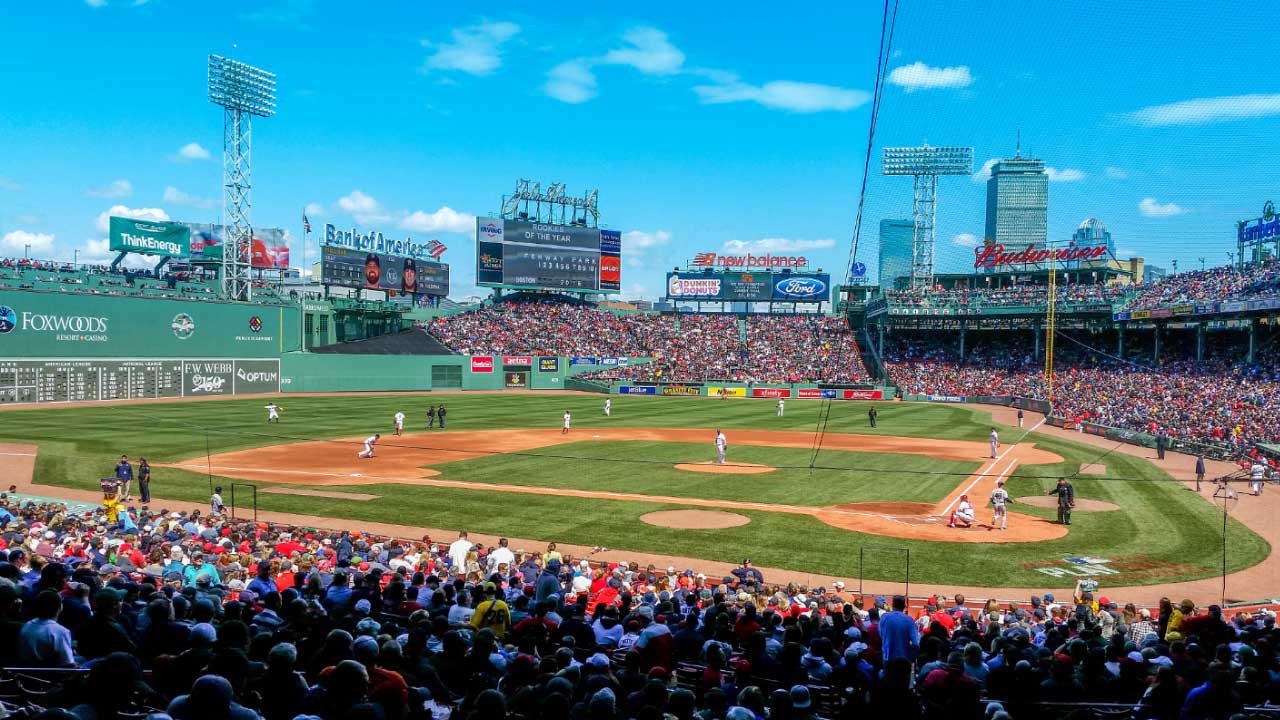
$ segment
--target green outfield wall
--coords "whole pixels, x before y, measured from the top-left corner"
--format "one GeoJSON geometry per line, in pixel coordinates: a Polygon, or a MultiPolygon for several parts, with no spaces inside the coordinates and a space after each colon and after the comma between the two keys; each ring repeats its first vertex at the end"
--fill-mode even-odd
{"type": "Polygon", "coordinates": [[[298,307],[193,300],[25,291],[0,291],[0,358],[278,358],[281,353],[298,350],[300,339],[298,307]]]}

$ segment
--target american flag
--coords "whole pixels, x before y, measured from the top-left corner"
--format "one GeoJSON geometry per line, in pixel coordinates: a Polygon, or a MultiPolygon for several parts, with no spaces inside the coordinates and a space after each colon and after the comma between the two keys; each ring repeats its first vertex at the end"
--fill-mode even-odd
{"type": "Polygon", "coordinates": [[[428,252],[434,259],[439,260],[439,259],[447,249],[447,247],[437,239],[432,239],[427,244],[427,248],[428,252]]]}
{"type": "Polygon", "coordinates": [[[716,253],[712,252],[706,252],[702,253],[697,253],[692,262],[692,266],[714,266],[715,263],[716,253]]]}
{"type": "Polygon", "coordinates": [[[311,233],[311,226],[308,218],[304,212],[303,217],[303,221],[304,231],[307,235],[311,233]]]}

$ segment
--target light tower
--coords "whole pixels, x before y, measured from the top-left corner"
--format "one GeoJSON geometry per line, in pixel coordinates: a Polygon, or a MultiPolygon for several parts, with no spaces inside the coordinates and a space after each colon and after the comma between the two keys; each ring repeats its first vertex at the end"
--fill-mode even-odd
{"type": "Polygon", "coordinates": [[[973,147],[930,147],[926,145],[919,147],[884,148],[882,158],[882,175],[913,175],[914,194],[912,215],[913,229],[911,288],[927,288],[933,286],[934,270],[935,221],[937,184],[939,175],[968,175],[972,173],[973,159],[973,147]]]}
{"type": "Polygon", "coordinates": [[[246,301],[251,299],[251,253],[252,235],[251,212],[251,120],[252,116],[269,117],[275,114],[276,85],[275,74],[250,65],[211,54],[208,60],[208,89],[210,102],[224,109],[223,177],[223,224],[228,229],[222,250],[222,290],[226,298],[246,301]]]}

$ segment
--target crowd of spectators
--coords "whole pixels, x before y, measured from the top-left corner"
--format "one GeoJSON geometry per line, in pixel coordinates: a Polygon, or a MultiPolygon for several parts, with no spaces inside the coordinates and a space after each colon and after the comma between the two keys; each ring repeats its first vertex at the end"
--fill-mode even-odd
{"type": "Polygon", "coordinates": [[[844,318],[810,315],[748,315],[745,321],[745,336],[734,314],[617,313],[591,305],[541,299],[500,303],[437,319],[426,328],[447,347],[466,355],[543,355],[654,358],[653,362],[600,370],[596,377],[612,380],[675,381],[729,380],[747,382],[864,382],[868,380],[854,337],[844,318]]]}
{"type": "MultiPolygon", "coordinates": [[[[1059,338],[1055,355],[1054,415],[1071,421],[1088,422],[1231,448],[1245,448],[1256,442],[1280,441],[1280,415],[1274,411],[1280,398],[1280,368],[1267,353],[1256,364],[1243,363],[1244,349],[1224,344],[1201,363],[1188,358],[1190,351],[1172,342],[1162,350],[1163,360],[1157,367],[1136,353],[1121,359],[1096,350],[1097,346],[1113,347],[1112,343],[1094,338],[1080,345],[1059,338]]],[[[1024,332],[969,333],[964,360],[959,360],[957,336],[931,337],[921,334],[896,334],[885,346],[885,366],[892,382],[905,393],[954,396],[1003,395],[1048,400],[1042,360],[1036,357],[1029,330],[1024,332]]]]}
{"type": "Polygon", "coordinates": [[[904,598],[856,597],[839,581],[826,588],[773,584],[747,560],[730,575],[710,579],[689,569],[597,562],[560,553],[553,544],[536,551],[472,543],[463,532],[449,543],[258,523],[192,512],[128,508],[110,523],[101,510],[73,511],[62,504],[0,500],[0,626],[7,636],[0,647],[0,693],[18,681],[26,702],[52,709],[39,717],[108,720],[127,717],[254,720],[509,719],[522,718],[733,720],[887,717],[1008,720],[1042,716],[1041,701],[1119,703],[1137,708],[1141,718],[1221,718],[1243,707],[1280,701],[1274,612],[1225,614],[1216,605],[1200,611],[1190,599],[1149,609],[1119,604],[1078,585],[1071,598],[1035,595],[1028,603],[931,599],[909,612],[904,598]],[[41,668],[81,669],[31,692],[41,668]]]}
{"type": "MultiPolygon", "coordinates": [[[[152,268],[113,267],[95,264],[74,264],[65,262],[7,258],[0,258],[0,287],[11,287],[24,290],[49,289],[86,294],[123,296],[147,294],[196,300],[216,300],[219,296],[214,276],[195,272],[189,269],[168,267],[158,273],[152,268]]],[[[282,301],[275,289],[275,280],[257,279],[252,282],[259,302],[272,303],[282,301]]]]}
{"type": "Polygon", "coordinates": [[[1270,259],[1263,262],[1250,264],[1240,267],[1229,265],[1200,270],[1194,270],[1173,274],[1142,287],[1138,294],[1127,307],[1132,310],[1150,309],[1197,303],[1241,300],[1259,297],[1280,295],[1280,260],[1270,259]]]}
{"type": "MultiPolygon", "coordinates": [[[[946,307],[969,308],[1029,306],[1045,306],[1049,294],[1045,285],[1017,285],[1012,287],[992,288],[968,288],[948,289],[937,287],[932,289],[888,290],[884,293],[891,306],[922,307],[946,307]]],[[[1131,291],[1128,287],[1093,284],[1072,283],[1059,285],[1056,291],[1056,303],[1120,303],[1131,291]]]]}

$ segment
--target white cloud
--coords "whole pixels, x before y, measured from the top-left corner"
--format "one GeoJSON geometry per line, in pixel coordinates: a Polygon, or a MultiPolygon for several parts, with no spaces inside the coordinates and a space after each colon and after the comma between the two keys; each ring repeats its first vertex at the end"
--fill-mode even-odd
{"type": "Polygon", "coordinates": [[[1122,168],[1113,166],[1109,166],[1105,168],[1104,173],[1107,178],[1117,180],[1122,180],[1128,178],[1128,172],[1122,168]]]}
{"type": "Polygon", "coordinates": [[[810,250],[827,249],[834,247],[837,242],[831,238],[815,239],[811,240],[784,238],[764,238],[750,241],[728,240],[723,245],[723,249],[736,253],[749,252],[794,252],[810,250]]]}
{"type": "Polygon", "coordinates": [[[1139,210],[1144,216],[1151,217],[1170,217],[1184,214],[1190,211],[1172,202],[1160,204],[1154,197],[1150,197],[1142,199],[1138,205],[1139,210]]]}
{"type": "Polygon", "coordinates": [[[1135,124],[1148,127],[1179,126],[1192,126],[1257,118],[1280,114],[1280,94],[1250,94],[1246,95],[1198,98],[1143,108],[1128,114],[1128,119],[1135,124]]]}
{"type": "Polygon", "coordinates": [[[182,146],[174,155],[170,156],[171,160],[177,162],[202,161],[210,159],[211,155],[209,151],[196,142],[191,142],[182,146]]]}
{"type": "Polygon", "coordinates": [[[1080,170],[1071,168],[1059,169],[1052,167],[1046,167],[1045,172],[1050,182],[1077,182],[1086,179],[1086,174],[1080,170]]]}
{"type": "Polygon", "coordinates": [[[547,81],[543,87],[544,94],[568,104],[579,104],[594,98],[597,93],[597,82],[588,60],[582,58],[561,63],[547,73],[547,81]]]}
{"type": "Polygon", "coordinates": [[[970,233],[960,233],[953,236],[951,240],[952,244],[961,247],[974,248],[981,244],[983,239],[977,235],[970,233]]]}
{"type": "Polygon", "coordinates": [[[10,251],[25,252],[28,248],[33,253],[43,253],[49,251],[53,246],[55,239],[54,234],[34,233],[23,230],[16,230],[6,233],[0,240],[0,246],[10,251]]]}
{"type": "Polygon", "coordinates": [[[898,67],[891,71],[888,77],[888,82],[904,88],[908,93],[926,89],[951,88],[962,88],[971,85],[973,80],[968,66],[942,67],[933,67],[918,61],[912,64],[898,67]]]}
{"type": "Polygon", "coordinates": [[[21,185],[12,179],[6,177],[0,176],[0,190],[4,190],[16,192],[22,189],[21,185]]]}
{"type": "Polygon", "coordinates": [[[95,222],[95,226],[99,232],[106,233],[109,229],[109,216],[130,218],[143,220],[164,221],[170,220],[169,215],[161,208],[130,208],[123,205],[116,205],[98,215],[95,222]]]}
{"type": "Polygon", "coordinates": [[[658,230],[652,233],[640,231],[629,231],[622,234],[622,245],[624,249],[624,256],[635,253],[642,253],[652,248],[669,245],[671,238],[671,233],[665,230],[658,230]]]}
{"type": "Polygon", "coordinates": [[[341,211],[355,219],[362,224],[372,224],[389,221],[391,216],[376,199],[357,189],[337,201],[337,206],[341,211]]]}
{"type": "Polygon", "coordinates": [[[171,204],[199,208],[211,208],[216,206],[218,201],[214,199],[200,197],[191,195],[172,186],[167,186],[164,191],[163,197],[164,202],[171,204]]]}
{"type": "Polygon", "coordinates": [[[131,195],[133,191],[131,183],[125,179],[118,179],[103,187],[89,190],[86,194],[92,197],[109,198],[111,199],[127,197],[131,195]]]}
{"type": "Polygon", "coordinates": [[[400,228],[416,232],[431,233],[437,232],[466,233],[475,230],[475,216],[459,212],[447,206],[443,206],[436,211],[431,213],[416,211],[403,218],[399,224],[400,228]]]}
{"type": "Polygon", "coordinates": [[[1123,258],[1130,258],[1138,256],[1137,250],[1127,249],[1122,248],[1117,250],[1118,257],[1123,258]]]}
{"type": "Polygon", "coordinates": [[[608,51],[600,62],[605,64],[629,66],[645,74],[662,75],[674,74],[680,71],[685,59],[685,54],[669,42],[666,33],[651,27],[639,27],[628,31],[622,38],[629,46],[608,51]]]}
{"type": "Polygon", "coordinates": [[[695,86],[693,90],[705,104],[718,104],[740,102],[754,102],[769,108],[799,113],[810,113],[826,111],[846,111],[859,107],[870,100],[871,95],[864,91],[814,83],[790,81],[771,81],[757,87],[736,80],[720,84],[695,86]]]}
{"type": "Polygon", "coordinates": [[[985,161],[975,173],[971,177],[972,181],[976,183],[986,182],[990,178],[992,169],[995,164],[1000,160],[997,158],[992,158],[985,161]]]}
{"type": "Polygon", "coordinates": [[[307,203],[304,209],[304,213],[309,217],[320,217],[326,215],[326,210],[324,206],[318,203],[313,202],[307,203]]]}
{"type": "Polygon", "coordinates": [[[452,41],[439,43],[423,40],[422,45],[435,50],[425,61],[423,67],[424,71],[438,70],[457,71],[473,75],[487,75],[502,66],[502,46],[520,32],[521,28],[513,22],[487,22],[455,29],[450,32],[452,41]]]}

